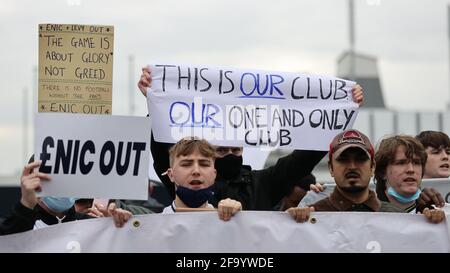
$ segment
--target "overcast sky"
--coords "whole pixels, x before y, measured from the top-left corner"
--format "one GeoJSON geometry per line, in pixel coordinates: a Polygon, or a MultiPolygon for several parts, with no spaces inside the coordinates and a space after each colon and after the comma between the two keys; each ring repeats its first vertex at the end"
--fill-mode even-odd
{"type": "MultiPolygon", "coordinates": [[[[129,115],[129,96],[128,55],[135,56],[133,87],[137,82],[141,66],[157,60],[236,67],[336,75],[336,61],[340,54],[348,48],[348,0],[297,0],[293,1],[253,0],[170,0],[151,1],[86,0],[0,0],[0,91],[0,146],[1,154],[0,175],[13,174],[23,166],[23,89],[27,88],[30,98],[38,92],[33,89],[33,68],[38,64],[38,23],[92,24],[113,25],[115,29],[114,50],[113,115],[129,115]]],[[[385,102],[390,109],[413,111],[444,111],[449,103],[449,49],[447,20],[447,6],[450,0],[355,0],[356,51],[377,57],[385,102]]],[[[145,115],[147,111],[145,100],[136,87],[133,98],[136,108],[134,115],[145,115]]],[[[35,109],[36,101],[30,102],[30,133],[32,129],[31,111],[35,109]]],[[[28,153],[32,153],[32,135],[30,135],[28,153]]]]}

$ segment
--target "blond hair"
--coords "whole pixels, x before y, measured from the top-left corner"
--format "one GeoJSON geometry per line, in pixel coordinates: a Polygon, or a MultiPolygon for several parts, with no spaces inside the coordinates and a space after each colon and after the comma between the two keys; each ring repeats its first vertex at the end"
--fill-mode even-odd
{"type": "Polygon", "coordinates": [[[186,156],[191,154],[197,151],[202,155],[208,158],[215,160],[215,149],[208,141],[194,137],[187,137],[189,138],[184,138],[179,141],[169,149],[170,166],[173,167],[174,162],[176,157],[182,156],[186,156]]]}

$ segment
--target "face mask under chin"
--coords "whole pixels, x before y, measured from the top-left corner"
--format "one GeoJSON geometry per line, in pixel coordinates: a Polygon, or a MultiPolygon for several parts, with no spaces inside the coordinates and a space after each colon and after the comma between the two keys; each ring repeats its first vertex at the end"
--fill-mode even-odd
{"type": "Polygon", "coordinates": [[[209,200],[210,200],[214,193],[213,190],[213,186],[208,187],[208,188],[197,190],[193,190],[186,187],[181,186],[177,186],[176,193],[176,195],[180,198],[182,202],[190,208],[197,208],[199,207],[209,200]]]}

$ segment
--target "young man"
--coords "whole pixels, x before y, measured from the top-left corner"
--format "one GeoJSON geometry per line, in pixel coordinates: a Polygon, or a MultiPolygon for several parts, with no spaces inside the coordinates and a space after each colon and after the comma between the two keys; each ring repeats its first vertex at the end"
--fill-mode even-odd
{"type": "Polygon", "coordinates": [[[423,178],[450,178],[450,140],[449,136],[442,132],[434,131],[424,131],[415,137],[421,142],[424,147],[427,154],[427,159],[423,178]]]}
{"type": "MultiPolygon", "coordinates": [[[[175,199],[172,204],[164,209],[163,213],[173,213],[177,211],[185,209],[194,210],[212,210],[215,208],[207,202],[213,196],[213,186],[217,173],[214,166],[215,154],[215,148],[206,141],[194,138],[185,138],[176,143],[169,151],[170,157],[170,167],[167,171],[167,175],[175,186],[176,192],[175,199]]],[[[218,210],[219,218],[225,221],[230,220],[232,216],[242,209],[241,203],[237,201],[228,198],[218,202],[218,210]]]]}
{"type": "MultiPolygon", "coordinates": [[[[279,159],[275,165],[265,169],[259,170],[252,170],[250,166],[243,165],[243,147],[226,147],[220,146],[215,148],[216,154],[215,167],[217,171],[217,175],[214,187],[214,194],[211,200],[212,205],[216,205],[218,200],[230,198],[240,201],[246,210],[272,210],[278,203],[281,199],[292,191],[295,182],[310,174],[314,168],[326,154],[326,152],[320,151],[294,150],[294,152],[284,157],[279,159]]],[[[164,176],[159,175],[165,172],[169,166],[168,150],[172,144],[156,142],[151,135],[151,150],[154,161],[154,168],[157,174],[168,190],[169,194],[174,194],[174,189],[173,184],[164,176]]],[[[147,90],[151,85],[151,70],[147,67],[143,67],[142,74],[138,86],[142,93],[146,96],[147,90]]],[[[352,90],[353,94],[353,100],[361,105],[363,102],[363,91],[360,85],[355,85],[352,90]]],[[[310,190],[310,184],[302,185],[302,188],[306,191],[310,190]]]]}
{"type": "MultiPolygon", "coordinates": [[[[424,172],[427,159],[427,154],[422,144],[414,137],[402,135],[396,135],[382,140],[375,156],[376,166],[375,170],[376,190],[379,199],[393,204],[406,212],[411,213],[422,212],[417,207],[417,201],[422,193],[420,186],[424,172]]],[[[433,222],[439,222],[443,219],[444,215],[443,211],[434,209],[425,208],[423,212],[433,222]]]]}
{"type": "MultiPolygon", "coordinates": [[[[330,173],[335,180],[336,186],[330,196],[317,202],[310,207],[302,208],[291,208],[286,211],[298,222],[304,222],[308,220],[311,211],[355,211],[378,212],[404,212],[403,210],[387,202],[379,201],[374,191],[369,190],[369,182],[374,170],[374,149],[368,137],[356,130],[347,130],[337,135],[330,144],[329,160],[328,165],[330,173]]],[[[427,218],[434,222],[441,221],[444,216],[442,211],[427,211],[427,218]]]]}

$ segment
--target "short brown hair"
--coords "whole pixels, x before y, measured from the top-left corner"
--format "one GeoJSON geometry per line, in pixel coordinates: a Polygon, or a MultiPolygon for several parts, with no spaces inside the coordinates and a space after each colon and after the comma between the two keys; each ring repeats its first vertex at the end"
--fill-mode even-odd
{"type": "Polygon", "coordinates": [[[423,146],[417,139],[411,136],[401,135],[394,135],[396,136],[389,137],[382,140],[375,154],[375,162],[376,164],[375,169],[376,191],[378,198],[383,201],[388,201],[388,200],[385,194],[386,186],[386,182],[385,178],[387,166],[393,163],[395,159],[395,155],[399,146],[405,146],[405,155],[409,160],[413,160],[414,155],[415,156],[419,157],[421,162],[422,168],[422,176],[424,175],[426,160],[427,162],[427,155],[423,146]]]}
{"type": "Polygon", "coordinates": [[[169,153],[170,165],[172,168],[176,157],[189,155],[197,151],[202,155],[206,157],[211,158],[215,161],[215,149],[208,141],[194,137],[187,137],[189,138],[184,138],[179,141],[169,149],[169,153]]]}
{"type": "Polygon", "coordinates": [[[416,136],[416,140],[417,138],[422,144],[425,148],[431,147],[435,149],[446,148],[450,147],[450,139],[448,135],[442,132],[438,131],[423,131],[418,135],[416,136]]]}

